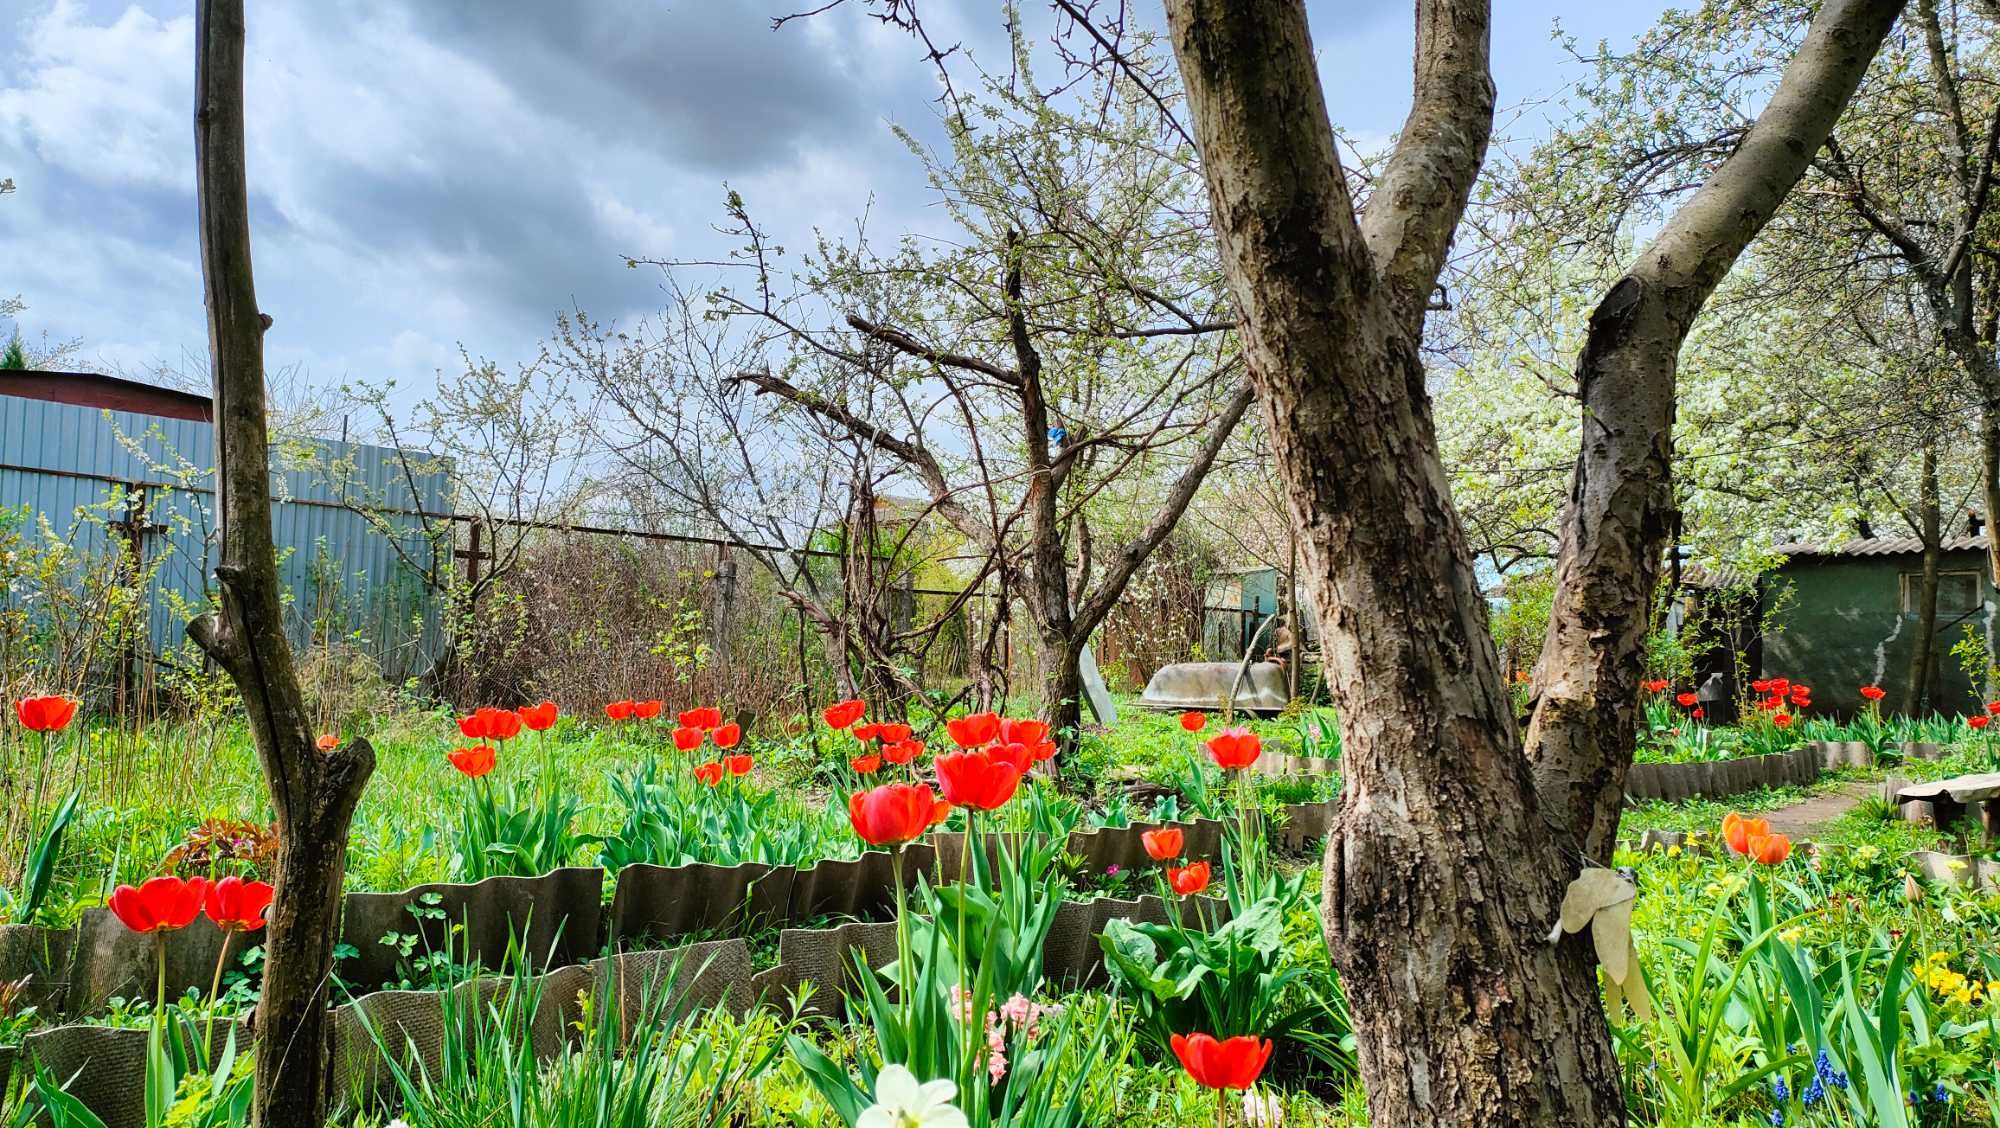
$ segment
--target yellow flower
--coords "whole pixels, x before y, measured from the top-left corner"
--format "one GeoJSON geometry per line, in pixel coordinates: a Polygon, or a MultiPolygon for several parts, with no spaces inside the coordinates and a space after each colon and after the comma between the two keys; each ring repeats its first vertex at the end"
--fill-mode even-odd
{"type": "Polygon", "coordinates": [[[1796,943],[1801,937],[1803,933],[1802,928],[1796,927],[1792,927],[1782,930],[1779,934],[1779,938],[1787,943],[1796,943]]]}

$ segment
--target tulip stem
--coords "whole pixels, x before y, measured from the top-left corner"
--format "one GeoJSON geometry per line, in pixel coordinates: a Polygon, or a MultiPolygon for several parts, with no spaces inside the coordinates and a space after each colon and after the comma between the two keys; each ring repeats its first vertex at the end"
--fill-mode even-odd
{"type": "Polygon", "coordinates": [[[897,985],[899,989],[899,1006],[903,1013],[903,1023],[906,1035],[914,1028],[913,988],[909,985],[910,959],[906,904],[907,900],[903,879],[903,844],[898,843],[891,851],[892,876],[895,886],[898,954],[897,969],[897,985]]]}
{"type": "Polygon", "coordinates": [[[156,1001],[155,1020],[156,1024],[164,1021],[167,954],[167,935],[164,929],[156,929],[154,933],[154,949],[156,968],[156,1001]]]}
{"type": "Polygon", "coordinates": [[[221,977],[226,964],[234,934],[234,929],[224,927],[222,931],[222,941],[208,999],[208,1017],[204,1040],[209,1044],[207,1048],[212,1048],[212,1035],[215,1016],[220,1001],[219,994],[221,977]]]}

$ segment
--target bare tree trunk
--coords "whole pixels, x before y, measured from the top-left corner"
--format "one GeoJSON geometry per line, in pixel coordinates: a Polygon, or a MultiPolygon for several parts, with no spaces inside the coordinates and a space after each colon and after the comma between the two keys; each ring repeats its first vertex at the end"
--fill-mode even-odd
{"type": "Polygon", "coordinates": [[[1916,717],[1928,700],[1933,671],[1938,630],[1937,615],[1942,552],[1942,523],[1936,447],[1934,441],[1926,441],[1921,457],[1917,530],[1922,547],[1921,579],[1918,596],[1917,623],[1905,679],[1904,712],[1916,717]]]}
{"type": "Polygon", "coordinates": [[[371,746],[361,738],[322,753],[303,702],[284,625],[271,525],[266,398],[262,340],[268,321],[256,308],[251,262],[244,149],[242,0],[202,0],[197,9],[196,141],[200,236],[214,384],[220,608],[191,622],[188,633],[231,675],[243,699],[267,780],[279,837],[274,900],[267,920],[263,982],[255,1022],[258,1031],[252,1123],[275,1128],[323,1125],[333,1085],[328,999],[350,821],[375,762],[371,746]]]}
{"type": "MultiPolygon", "coordinates": [[[[1563,822],[1552,823],[1519,742],[1465,537],[1440,464],[1419,347],[1424,310],[1486,148],[1494,98],[1487,66],[1488,6],[1480,0],[1418,0],[1415,101],[1401,138],[1358,221],[1332,136],[1301,0],[1167,0],[1169,28],[1187,93],[1227,273],[1321,627],[1328,685],[1342,722],[1346,792],[1326,857],[1325,926],[1350,1002],[1372,1123],[1387,1125],[1591,1125],[1624,1123],[1623,1093],[1587,944],[1544,940],[1565,884],[1582,861],[1563,822]]],[[[1663,511],[1675,357],[1688,320],[1824,139],[1899,6],[1889,0],[1833,0],[1743,150],[1668,228],[1677,241],[1653,252],[1600,309],[1582,367],[1585,385],[1618,383],[1636,434],[1593,452],[1599,422],[1589,423],[1565,555],[1586,557],[1568,571],[1579,590],[1608,591],[1600,627],[1620,640],[1642,638],[1663,525],[1655,516],[1629,532],[1600,525],[1663,511]],[[1692,296],[1660,292],[1706,280],[1692,296]]],[[[1632,722],[1614,734],[1593,704],[1570,711],[1592,734],[1559,760],[1556,794],[1583,793],[1607,759],[1630,761],[1632,722]]],[[[1629,685],[1636,705],[1637,652],[1616,641],[1611,655],[1583,652],[1607,694],[1629,685]]]]}
{"type": "Polygon", "coordinates": [[[1903,5],[1902,0],[1837,0],[1824,4],[1771,100],[1734,154],[1675,216],[1596,308],[1577,368],[1583,420],[1582,441],[1560,542],[1556,593],[1548,635],[1536,672],[1536,701],[1525,744],[1552,819],[1592,858],[1609,859],[1639,721],[1644,648],[1655,585],[1669,532],[1670,476],[1678,351],[1697,313],[1739,255],[1796,184],[1830,133],[1903,5]]]}

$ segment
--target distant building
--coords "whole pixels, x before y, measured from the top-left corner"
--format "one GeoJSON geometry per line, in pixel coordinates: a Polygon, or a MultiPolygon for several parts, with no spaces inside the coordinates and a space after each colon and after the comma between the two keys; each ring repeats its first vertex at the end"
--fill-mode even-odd
{"type": "MultiPolygon", "coordinates": [[[[180,646],[190,613],[204,607],[214,563],[212,400],[205,396],[92,373],[0,370],[0,526],[13,525],[32,543],[47,532],[94,558],[115,550],[126,559],[122,574],[149,579],[139,598],[153,656],[180,646]]],[[[450,508],[448,473],[419,454],[410,457],[428,468],[407,467],[394,449],[323,438],[284,443],[272,456],[273,522],[281,579],[289,592],[290,631],[298,642],[317,632],[367,651],[393,679],[421,674],[432,664],[442,642],[436,608],[403,557],[442,551],[426,540],[419,511],[436,516],[450,508]],[[388,533],[355,510],[362,504],[374,511],[388,533]]],[[[134,649],[126,664],[136,670],[148,660],[134,649]]],[[[0,589],[0,606],[15,596],[0,589]]]]}
{"type": "MultiPolygon", "coordinates": [[[[1860,686],[1874,684],[1886,689],[1885,708],[1899,713],[1911,708],[1909,687],[1904,684],[1917,631],[1922,571],[1922,543],[1914,537],[1875,537],[1826,546],[1790,542],[1773,548],[1786,560],[1760,584],[1760,612],[1777,611],[1762,637],[1761,668],[1764,677],[1786,677],[1811,686],[1815,711],[1846,715],[1861,709],[1860,686]]],[[[1917,708],[1919,712],[1963,713],[1981,708],[1981,691],[1950,651],[1969,627],[1991,647],[2000,599],[1990,579],[1984,534],[1944,538],[1937,609],[1934,672],[1917,708]]]]}

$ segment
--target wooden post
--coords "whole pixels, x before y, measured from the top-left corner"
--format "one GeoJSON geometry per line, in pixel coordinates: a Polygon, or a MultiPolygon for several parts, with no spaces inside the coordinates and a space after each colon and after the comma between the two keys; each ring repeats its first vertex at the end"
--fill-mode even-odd
{"type": "Polygon", "coordinates": [[[252,1123],[267,1128],[307,1128],[325,1123],[334,1081],[331,1065],[332,1024],[328,1006],[349,828],[355,807],[376,762],[365,738],[322,752],[302,697],[285,628],[272,531],[268,468],[268,426],[262,338],[271,321],[257,310],[252,272],[244,144],[244,0],[199,0],[196,13],[196,165],[200,245],[212,365],[216,451],[215,493],[221,545],[216,571],[220,608],[191,622],[188,634],[232,676],[242,698],[264,771],[279,837],[274,899],[266,919],[264,977],[253,1029],[257,1031],[252,1123]]]}

